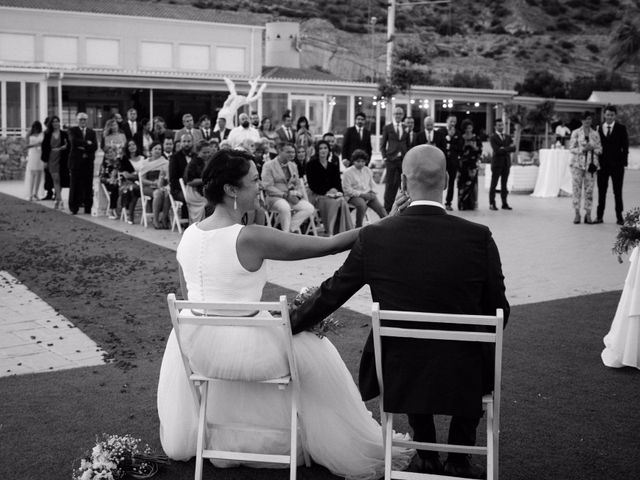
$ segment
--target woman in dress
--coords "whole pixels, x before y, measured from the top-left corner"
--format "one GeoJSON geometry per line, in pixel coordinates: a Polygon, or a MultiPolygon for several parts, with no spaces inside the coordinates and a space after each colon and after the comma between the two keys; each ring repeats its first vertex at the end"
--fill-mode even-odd
{"type": "Polygon", "coordinates": [[[168,185],[168,168],[169,162],[162,154],[162,147],[160,143],[154,142],[150,148],[150,157],[147,164],[141,170],[144,195],[152,198],[153,223],[154,228],[159,229],[170,229],[169,219],[170,205],[168,185]]]}
{"type": "Polygon", "coordinates": [[[149,147],[154,141],[151,130],[152,126],[151,121],[147,118],[143,118],[141,124],[141,129],[137,131],[133,138],[138,146],[139,151],[145,156],[148,157],[149,155],[149,147]]]}
{"type": "Polygon", "coordinates": [[[310,159],[315,153],[313,142],[314,143],[313,135],[311,134],[310,129],[309,123],[307,118],[303,116],[298,119],[296,126],[295,147],[304,147],[307,151],[307,155],[310,159]]]}
{"type": "Polygon", "coordinates": [[[474,132],[474,127],[472,122],[468,119],[462,122],[462,152],[460,162],[458,181],[458,210],[475,210],[477,206],[478,188],[478,164],[482,151],[482,143],[479,137],[474,132]]]}
{"type": "Polygon", "coordinates": [[[120,188],[120,202],[122,207],[125,211],[125,221],[130,224],[134,224],[134,213],[137,202],[140,197],[140,191],[138,183],[138,171],[140,171],[146,162],[143,156],[138,154],[138,147],[135,140],[129,140],[123,157],[120,162],[120,177],[121,181],[120,188]]]}
{"type": "MultiPolygon", "coordinates": [[[[316,257],[349,249],[358,235],[356,230],[328,238],[295,235],[256,225],[243,226],[241,219],[246,213],[258,207],[259,177],[250,156],[239,151],[221,151],[211,160],[203,175],[205,197],[216,206],[213,215],[185,230],[177,251],[177,257],[190,301],[260,301],[266,280],[267,260],[294,260],[316,257]]],[[[351,376],[335,348],[326,337],[321,339],[308,331],[294,336],[293,346],[300,377],[300,428],[304,429],[305,448],[314,460],[337,475],[357,479],[376,479],[383,475],[384,463],[381,428],[367,410],[351,376]]],[[[230,426],[207,436],[207,449],[232,450],[286,454],[289,447],[289,433],[275,431],[290,422],[286,396],[257,384],[229,383],[211,388],[208,421],[212,423],[248,423],[256,426],[250,431],[230,426]]],[[[182,330],[183,347],[195,371],[205,375],[242,379],[272,378],[287,373],[288,367],[280,333],[255,329],[193,327],[182,330]]],[[[191,393],[174,332],[169,337],[161,368],[157,399],[162,447],[169,457],[178,460],[186,460],[196,455],[197,407],[191,393]]],[[[407,466],[414,451],[394,449],[394,462],[399,468],[407,466]]],[[[213,460],[214,465],[221,467],[238,466],[240,462],[213,460]]]]}
{"type": "Polygon", "coordinates": [[[296,148],[296,156],[294,160],[298,169],[299,175],[303,177],[306,175],[306,168],[309,161],[308,151],[305,147],[301,146],[296,148]]]}
{"type": "Polygon", "coordinates": [[[202,174],[207,164],[210,160],[213,154],[213,150],[210,143],[206,141],[201,141],[196,147],[196,156],[188,164],[185,170],[183,178],[185,185],[185,192],[184,196],[187,205],[190,223],[195,223],[199,222],[205,218],[205,209],[207,202],[203,194],[202,185],[202,174]]]}
{"type": "Polygon", "coordinates": [[[330,147],[327,141],[322,140],[317,143],[317,153],[308,163],[306,169],[306,177],[311,194],[309,199],[319,212],[327,234],[331,235],[353,229],[353,224],[347,203],[343,195],[339,164],[330,161],[330,147]]]}
{"type": "Polygon", "coordinates": [[[38,194],[43,177],[45,164],[42,160],[42,152],[41,148],[44,137],[42,123],[38,121],[34,121],[27,136],[27,146],[24,148],[27,150],[26,159],[25,184],[26,197],[28,201],[39,200],[38,194]]]}
{"type": "Polygon", "coordinates": [[[67,161],[69,141],[67,133],[61,129],[60,117],[54,115],[50,118],[46,132],[45,131],[42,147],[42,159],[46,164],[51,175],[55,194],[55,199],[54,208],[58,209],[62,208],[62,204],[61,189],[69,187],[69,174],[67,161]]]}
{"type": "Polygon", "coordinates": [[[123,155],[125,146],[127,142],[126,136],[119,130],[118,123],[115,118],[112,118],[107,121],[104,128],[101,148],[105,151],[105,148],[110,146],[116,148],[116,158],[120,159],[123,155]]]}
{"type": "Polygon", "coordinates": [[[115,146],[106,146],[104,150],[104,158],[100,168],[99,177],[101,184],[104,185],[109,193],[109,205],[108,218],[114,220],[118,218],[116,211],[117,207],[118,198],[120,195],[120,177],[119,173],[120,167],[120,162],[117,157],[117,150],[115,146]]]}
{"type": "Polygon", "coordinates": [[[570,150],[573,155],[570,164],[570,168],[572,176],[573,194],[573,207],[575,211],[573,224],[579,224],[581,220],[580,210],[582,198],[584,196],[583,206],[585,213],[584,221],[587,225],[592,223],[591,212],[595,179],[595,173],[599,168],[599,156],[602,152],[600,137],[597,131],[591,128],[592,120],[592,112],[586,111],[582,118],[582,127],[577,129],[572,132],[569,145],[570,150]]]}
{"type": "Polygon", "coordinates": [[[260,124],[259,129],[259,133],[261,138],[266,138],[272,140],[276,140],[277,134],[270,118],[268,117],[263,117],[260,124]]]}

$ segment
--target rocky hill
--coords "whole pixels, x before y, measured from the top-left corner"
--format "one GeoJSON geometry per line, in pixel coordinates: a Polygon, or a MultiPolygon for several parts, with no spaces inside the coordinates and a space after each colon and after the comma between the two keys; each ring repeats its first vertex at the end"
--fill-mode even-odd
{"type": "MultiPolygon", "coordinates": [[[[412,44],[422,49],[426,63],[424,68],[430,72],[434,83],[446,84],[456,72],[466,71],[490,77],[495,88],[512,89],[517,82],[522,81],[526,72],[533,69],[546,69],[566,81],[578,76],[589,75],[608,67],[609,34],[616,22],[631,9],[640,7],[640,0],[452,0],[450,4],[398,7],[396,16],[397,44],[412,44]]],[[[263,14],[266,21],[291,20],[301,21],[302,66],[329,71],[345,79],[363,81],[384,75],[386,52],[386,0],[273,0],[266,2],[259,0],[157,0],[173,3],[190,3],[199,8],[247,11],[263,14]],[[376,17],[376,23],[372,26],[371,17],[376,17]]],[[[631,80],[638,74],[627,67],[619,72],[631,80]]]]}

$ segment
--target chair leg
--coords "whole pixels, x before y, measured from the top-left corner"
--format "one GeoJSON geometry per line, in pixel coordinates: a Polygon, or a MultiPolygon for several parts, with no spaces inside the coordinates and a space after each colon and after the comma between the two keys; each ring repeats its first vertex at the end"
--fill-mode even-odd
{"type": "Polygon", "coordinates": [[[294,388],[290,388],[291,398],[291,418],[290,441],[290,480],[296,480],[297,468],[297,418],[298,420],[297,411],[297,396],[294,388]]]}
{"type": "Polygon", "coordinates": [[[490,402],[487,406],[486,412],[487,420],[486,432],[487,436],[487,480],[491,480],[495,478],[495,445],[494,441],[493,402],[490,402]]]}
{"type": "Polygon", "coordinates": [[[202,480],[203,462],[203,456],[205,432],[206,420],[206,411],[208,395],[208,382],[204,382],[200,388],[201,393],[198,430],[197,439],[197,450],[195,470],[195,480],[202,480]]]}
{"type": "Polygon", "coordinates": [[[386,422],[384,428],[385,429],[384,436],[384,451],[385,459],[384,463],[385,473],[385,480],[391,480],[392,458],[391,451],[392,453],[392,448],[393,434],[392,430],[393,424],[393,413],[386,413],[386,422]]]}

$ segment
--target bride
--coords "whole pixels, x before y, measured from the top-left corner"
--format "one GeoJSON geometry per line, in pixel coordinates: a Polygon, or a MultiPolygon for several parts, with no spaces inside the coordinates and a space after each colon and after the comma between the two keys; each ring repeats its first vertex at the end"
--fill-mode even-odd
{"type": "MultiPolygon", "coordinates": [[[[213,215],[185,230],[177,251],[177,257],[190,301],[259,301],[266,281],[266,259],[294,260],[321,256],[348,250],[356,239],[357,231],[350,231],[328,238],[295,235],[267,227],[242,224],[243,214],[259,207],[259,175],[249,154],[237,151],[219,151],[203,172],[204,194],[215,207],[213,215]]],[[[300,425],[304,430],[305,448],[315,462],[324,466],[336,475],[356,479],[376,479],[384,474],[384,457],[381,428],[364,405],[354,381],[336,349],[327,338],[319,338],[309,331],[294,336],[293,345],[300,378],[300,425]]],[[[207,449],[283,454],[290,448],[288,434],[273,430],[289,423],[288,402],[280,392],[264,388],[264,384],[228,383],[213,386],[209,400],[208,424],[250,424],[256,427],[249,432],[238,427],[216,428],[215,435],[208,435],[207,449]]],[[[281,339],[276,332],[228,328],[193,327],[183,333],[183,345],[195,372],[234,379],[250,379],[271,378],[287,374],[287,363],[281,339]]],[[[168,340],[160,371],[157,402],[162,446],[169,457],[178,460],[188,460],[196,454],[197,411],[183,366],[174,332],[168,340]]],[[[394,468],[406,468],[413,454],[412,450],[395,448],[394,453],[394,468]]],[[[214,465],[220,467],[238,466],[239,462],[212,460],[214,465]]]]}

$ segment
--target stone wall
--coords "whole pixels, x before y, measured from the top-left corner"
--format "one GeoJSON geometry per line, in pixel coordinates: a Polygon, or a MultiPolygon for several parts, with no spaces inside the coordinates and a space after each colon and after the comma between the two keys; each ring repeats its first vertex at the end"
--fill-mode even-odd
{"type": "Polygon", "coordinates": [[[23,153],[26,143],[25,139],[18,137],[0,137],[0,180],[18,180],[24,178],[25,166],[23,160],[23,153]]]}

